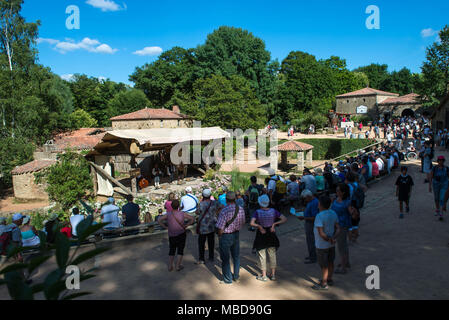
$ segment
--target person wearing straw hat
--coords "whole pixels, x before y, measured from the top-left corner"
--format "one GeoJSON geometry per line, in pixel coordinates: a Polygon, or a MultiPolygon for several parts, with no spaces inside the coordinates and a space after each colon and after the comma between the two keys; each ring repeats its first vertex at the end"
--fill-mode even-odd
{"type": "Polygon", "coordinates": [[[23,223],[21,227],[20,227],[22,239],[22,246],[25,247],[32,247],[40,245],[40,239],[38,235],[38,233],[34,226],[31,226],[30,221],[31,223],[31,217],[26,215],[23,219],[23,223]]]}
{"type": "Polygon", "coordinates": [[[272,208],[269,208],[270,200],[267,195],[262,195],[258,201],[261,209],[256,211],[253,216],[250,223],[252,227],[256,228],[257,231],[253,246],[256,249],[260,264],[262,275],[255,278],[258,280],[264,282],[268,282],[267,271],[267,254],[271,271],[270,279],[275,282],[276,278],[276,267],[277,265],[276,252],[280,245],[279,240],[275,232],[276,226],[284,223],[287,221],[286,217],[282,215],[276,210],[272,208]]]}

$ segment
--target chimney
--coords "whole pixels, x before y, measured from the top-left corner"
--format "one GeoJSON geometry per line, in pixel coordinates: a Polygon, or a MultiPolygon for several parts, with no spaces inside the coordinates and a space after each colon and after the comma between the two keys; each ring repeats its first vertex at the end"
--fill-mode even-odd
{"type": "Polygon", "coordinates": [[[176,113],[180,113],[180,109],[179,106],[175,105],[172,107],[172,111],[176,113]]]}

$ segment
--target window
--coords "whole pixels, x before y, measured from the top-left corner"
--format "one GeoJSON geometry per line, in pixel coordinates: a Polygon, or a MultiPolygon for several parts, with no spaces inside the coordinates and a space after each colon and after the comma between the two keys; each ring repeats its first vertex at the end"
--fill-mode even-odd
{"type": "Polygon", "coordinates": [[[163,128],[163,120],[160,120],[160,127],[163,128]]]}
{"type": "Polygon", "coordinates": [[[348,105],[349,104],[349,100],[347,100],[348,105]]]}

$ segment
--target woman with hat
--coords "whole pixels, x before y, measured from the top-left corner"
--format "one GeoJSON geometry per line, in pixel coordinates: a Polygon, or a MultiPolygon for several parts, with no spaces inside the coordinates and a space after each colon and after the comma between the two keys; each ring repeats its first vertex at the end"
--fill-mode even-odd
{"type": "Polygon", "coordinates": [[[270,201],[269,197],[266,195],[261,195],[258,200],[261,209],[257,210],[254,214],[250,223],[250,225],[257,230],[253,246],[256,250],[259,258],[262,275],[257,277],[256,279],[264,282],[268,281],[267,274],[267,254],[270,261],[270,266],[271,272],[270,279],[275,282],[276,278],[275,274],[276,268],[276,251],[280,246],[278,237],[276,235],[275,230],[276,226],[286,222],[287,221],[286,217],[280,214],[279,212],[272,208],[268,208],[270,201]]]}
{"type": "Polygon", "coordinates": [[[449,168],[444,165],[445,161],[445,156],[439,156],[437,160],[439,165],[433,167],[430,171],[429,176],[429,192],[432,192],[432,186],[434,195],[436,209],[435,216],[438,216],[440,221],[443,221],[443,215],[446,211],[446,204],[447,200],[446,193],[448,189],[449,185],[449,168]]]}
{"type": "Polygon", "coordinates": [[[20,227],[22,238],[22,246],[25,247],[32,247],[40,245],[40,239],[38,235],[38,233],[34,226],[30,225],[31,220],[30,216],[25,216],[23,219],[23,223],[21,227],[20,227]]]}

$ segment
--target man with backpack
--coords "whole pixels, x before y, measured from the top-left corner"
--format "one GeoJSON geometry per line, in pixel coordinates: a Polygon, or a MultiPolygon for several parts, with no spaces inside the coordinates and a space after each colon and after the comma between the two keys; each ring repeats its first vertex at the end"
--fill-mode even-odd
{"type": "Polygon", "coordinates": [[[267,189],[268,189],[268,194],[270,198],[270,201],[273,207],[279,211],[280,211],[279,204],[280,200],[283,199],[287,192],[287,187],[284,179],[281,177],[275,174],[275,170],[271,169],[269,171],[270,178],[267,189]]]}
{"type": "MultiPolygon", "coordinates": [[[[258,201],[259,197],[263,194],[263,186],[258,184],[257,183],[257,177],[253,175],[250,179],[251,183],[247,191],[248,203],[248,215],[246,218],[246,222],[248,223],[250,219],[253,215],[255,211],[256,211],[260,208],[259,205],[258,201]]],[[[252,227],[247,228],[251,231],[255,231],[256,230],[252,227]]]]}

